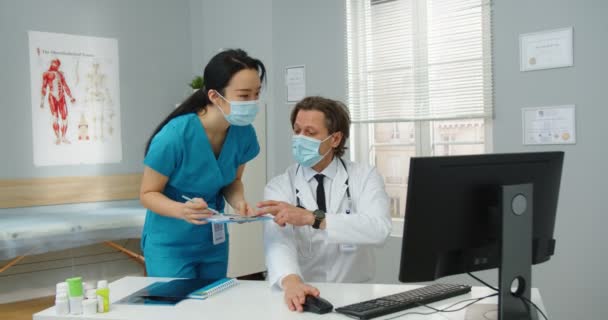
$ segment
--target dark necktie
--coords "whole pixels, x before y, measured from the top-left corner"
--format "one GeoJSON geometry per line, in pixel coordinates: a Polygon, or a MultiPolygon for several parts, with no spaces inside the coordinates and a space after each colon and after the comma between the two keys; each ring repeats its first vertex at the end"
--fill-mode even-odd
{"type": "Polygon", "coordinates": [[[318,174],[313,177],[317,180],[318,183],[316,191],[316,199],[318,206],[319,209],[325,212],[326,212],[326,208],[325,193],[323,181],[324,175],[322,174],[318,174]]]}

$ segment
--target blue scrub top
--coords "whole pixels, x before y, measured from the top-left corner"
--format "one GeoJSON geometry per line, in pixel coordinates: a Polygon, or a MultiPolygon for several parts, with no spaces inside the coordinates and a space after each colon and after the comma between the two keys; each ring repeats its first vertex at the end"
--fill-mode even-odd
{"type": "MultiPolygon", "coordinates": [[[[196,113],[191,113],[174,118],[161,129],[152,140],[143,164],[169,178],[162,194],[175,201],[184,202],[182,195],[203,198],[210,207],[222,212],[225,204],[221,189],[234,181],[238,167],[257,156],[260,149],[254,129],[251,125],[245,126],[230,126],[217,160],[214,154],[203,125],[196,113]]],[[[213,246],[212,239],[211,224],[194,225],[183,220],[159,215],[148,209],[142,237],[142,246],[146,255],[151,254],[158,257],[193,256],[213,246]]]]}

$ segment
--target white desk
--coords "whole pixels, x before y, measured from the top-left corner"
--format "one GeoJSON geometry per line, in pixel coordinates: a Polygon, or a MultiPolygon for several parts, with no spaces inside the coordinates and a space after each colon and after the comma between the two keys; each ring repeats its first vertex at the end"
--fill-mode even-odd
{"type": "MultiPolygon", "coordinates": [[[[240,281],[240,284],[235,287],[204,300],[185,300],[174,306],[127,305],[121,304],[112,304],[110,313],[87,316],[57,316],[53,306],[34,315],[33,320],[84,319],[113,319],[146,320],[233,319],[352,319],[341,314],[333,313],[322,315],[307,313],[299,313],[289,311],[283,301],[283,292],[270,290],[266,281],[240,281]]],[[[321,296],[329,301],[336,307],[344,306],[353,303],[416,288],[415,285],[353,284],[318,283],[314,284],[321,292],[321,296]]],[[[167,281],[171,279],[162,278],[126,277],[110,284],[111,302],[116,301],[156,281],[167,281]]],[[[480,297],[493,293],[490,289],[475,286],[470,293],[431,304],[437,308],[446,307],[458,301],[475,297],[480,297]]],[[[464,311],[459,312],[435,314],[431,316],[408,315],[398,319],[464,319],[464,311]]],[[[544,309],[538,290],[533,288],[532,299],[543,311],[544,309]]],[[[432,310],[422,307],[401,312],[415,311],[428,312],[432,310]]],[[[482,301],[486,303],[496,303],[495,297],[482,301]]],[[[395,317],[398,313],[375,319],[383,319],[395,317]]]]}

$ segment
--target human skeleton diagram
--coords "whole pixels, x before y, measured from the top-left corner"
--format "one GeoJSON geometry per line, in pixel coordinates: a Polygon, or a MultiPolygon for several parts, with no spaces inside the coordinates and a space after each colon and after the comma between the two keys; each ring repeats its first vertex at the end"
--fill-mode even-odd
{"type": "Polygon", "coordinates": [[[40,107],[44,109],[44,100],[46,96],[48,87],[48,101],[53,121],[52,126],[56,139],[55,144],[59,145],[61,143],[70,144],[70,142],[66,136],[68,124],[68,110],[65,95],[67,95],[70,99],[71,103],[75,103],[75,98],[72,97],[70,90],[66,82],[63,72],[59,71],[61,61],[57,58],[52,60],[49,69],[42,74],[42,79],[41,100],[40,107]],[[61,117],[61,125],[59,122],[59,117],[61,117]]]}
{"type": "Polygon", "coordinates": [[[99,140],[103,141],[105,132],[111,136],[113,133],[112,121],[114,114],[111,108],[113,105],[109,89],[105,86],[106,75],[100,72],[100,63],[95,61],[91,64],[91,69],[85,76],[86,83],[85,92],[85,102],[88,108],[90,129],[93,136],[93,140],[99,140]]]}

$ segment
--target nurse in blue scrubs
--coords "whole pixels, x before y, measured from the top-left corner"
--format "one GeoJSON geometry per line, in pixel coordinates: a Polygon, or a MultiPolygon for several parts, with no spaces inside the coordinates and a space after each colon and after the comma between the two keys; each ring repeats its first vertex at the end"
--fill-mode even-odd
{"type": "Polygon", "coordinates": [[[148,209],[141,242],[148,276],[195,278],[217,278],[226,276],[228,259],[228,235],[224,225],[207,223],[204,219],[212,214],[209,207],[223,213],[226,201],[241,215],[254,215],[254,209],[245,201],[243,184],[241,180],[247,162],[256,157],[260,149],[252,123],[259,109],[258,100],[262,83],[265,77],[265,68],[262,62],[249,56],[243,50],[226,50],[214,56],[204,70],[204,87],[196,92],[171,113],[156,129],[148,142],[144,161],[145,165],[140,193],[140,201],[148,209]],[[190,197],[194,201],[185,201],[182,196],[190,197]]]}

